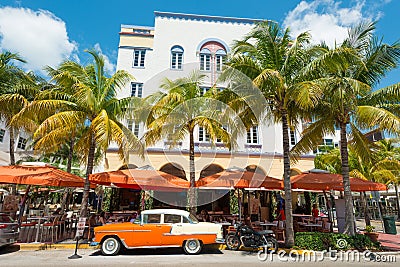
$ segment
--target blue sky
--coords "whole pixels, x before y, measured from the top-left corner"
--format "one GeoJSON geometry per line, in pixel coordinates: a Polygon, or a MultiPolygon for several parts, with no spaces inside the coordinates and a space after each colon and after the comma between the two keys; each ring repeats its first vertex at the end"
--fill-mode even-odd
{"type": "MultiPolygon", "coordinates": [[[[99,0],[95,1],[85,0],[81,1],[71,0],[1,0],[0,5],[0,49],[19,53],[28,61],[27,68],[37,71],[41,70],[43,66],[48,65],[55,67],[63,60],[67,58],[78,60],[83,64],[88,63],[83,50],[89,48],[100,49],[107,58],[107,68],[111,71],[115,69],[119,37],[120,24],[154,26],[154,11],[165,11],[183,13],[252,18],[270,19],[278,22],[291,29],[294,34],[307,30],[311,32],[316,42],[323,39],[330,43],[341,40],[350,26],[364,19],[378,20],[377,29],[377,35],[384,38],[385,42],[392,43],[400,39],[399,26],[400,0],[351,0],[335,1],[331,0],[299,1],[292,0],[278,1],[274,0],[220,1],[157,0],[135,1],[119,0],[109,1],[99,0]]],[[[393,71],[381,82],[380,87],[395,83],[400,82],[400,69],[393,71]]]]}

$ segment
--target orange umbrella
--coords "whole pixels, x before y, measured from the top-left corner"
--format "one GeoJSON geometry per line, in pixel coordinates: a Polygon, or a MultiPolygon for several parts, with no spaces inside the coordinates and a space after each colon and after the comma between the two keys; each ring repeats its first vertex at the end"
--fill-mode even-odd
{"type": "MultiPolygon", "coordinates": [[[[291,181],[292,189],[314,190],[323,191],[329,190],[344,191],[343,180],[342,175],[329,173],[319,173],[307,172],[291,177],[291,181]]],[[[383,184],[365,180],[358,178],[350,177],[350,186],[352,191],[356,191],[360,192],[365,191],[382,191],[387,189],[386,185],[383,184]]]]}
{"type": "Polygon", "coordinates": [[[283,184],[282,180],[263,175],[258,173],[247,171],[230,171],[226,170],[216,174],[201,178],[196,182],[196,187],[215,187],[238,188],[255,188],[276,189],[280,190],[283,189],[283,184]]]}
{"type": "Polygon", "coordinates": [[[50,165],[43,165],[39,166],[35,165],[16,165],[12,166],[0,166],[0,183],[15,184],[37,185],[44,186],[69,187],[84,187],[84,180],[78,176],[64,171],[50,165]]]}
{"type": "Polygon", "coordinates": [[[168,174],[161,171],[152,170],[130,169],[124,169],[126,170],[121,170],[98,173],[93,174],[89,175],[89,180],[94,183],[98,184],[107,185],[114,185],[118,187],[127,188],[138,189],[151,190],[172,191],[187,190],[189,187],[189,183],[187,180],[168,174]]]}

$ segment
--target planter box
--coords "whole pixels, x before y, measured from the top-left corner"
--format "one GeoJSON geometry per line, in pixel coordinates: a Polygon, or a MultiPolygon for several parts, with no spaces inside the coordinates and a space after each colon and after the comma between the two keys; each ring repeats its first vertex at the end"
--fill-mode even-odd
{"type": "Polygon", "coordinates": [[[364,233],[364,235],[368,236],[371,240],[372,242],[376,242],[378,241],[379,233],[373,232],[369,232],[371,233],[364,233]]]}

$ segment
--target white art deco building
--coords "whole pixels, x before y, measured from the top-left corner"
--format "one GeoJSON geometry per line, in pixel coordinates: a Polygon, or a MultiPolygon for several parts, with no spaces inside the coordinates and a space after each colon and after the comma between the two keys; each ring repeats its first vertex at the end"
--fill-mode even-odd
{"type": "MultiPolygon", "coordinates": [[[[181,77],[187,76],[194,68],[207,75],[203,85],[204,93],[213,85],[224,87],[216,82],[222,70],[223,63],[234,41],[242,39],[244,35],[250,31],[256,22],[261,20],[254,19],[223,17],[172,13],[164,12],[155,12],[155,22],[154,27],[127,25],[121,25],[117,70],[125,70],[136,78],[121,91],[119,97],[135,96],[145,97],[160,90],[160,85],[163,79],[167,77],[172,80],[181,77]]],[[[273,177],[282,177],[283,171],[282,148],[282,134],[281,125],[270,125],[266,124],[252,126],[249,131],[238,139],[238,148],[234,151],[230,151],[217,141],[213,147],[206,132],[201,126],[195,133],[196,165],[197,177],[201,177],[220,170],[233,167],[248,168],[256,168],[273,177]]],[[[189,145],[189,137],[171,149],[167,140],[161,141],[148,149],[144,160],[132,154],[129,159],[129,163],[138,166],[149,165],[156,169],[183,175],[189,173],[188,151],[189,145]]],[[[313,168],[313,154],[303,156],[293,168],[295,172],[308,170],[313,168]]],[[[114,148],[111,147],[107,154],[107,165],[110,170],[119,168],[123,163],[119,161],[114,148]]],[[[142,137],[146,130],[143,125],[127,119],[126,124],[137,136],[142,137]]],[[[291,145],[295,144],[301,130],[301,125],[299,129],[290,130],[291,145]]],[[[322,143],[333,146],[338,144],[338,140],[333,137],[326,137],[322,143]]]]}

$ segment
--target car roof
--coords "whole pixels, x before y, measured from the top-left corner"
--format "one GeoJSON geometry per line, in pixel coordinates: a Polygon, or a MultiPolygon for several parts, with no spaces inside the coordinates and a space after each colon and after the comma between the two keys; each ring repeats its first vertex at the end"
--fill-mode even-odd
{"type": "Polygon", "coordinates": [[[146,210],[141,213],[142,214],[174,214],[178,215],[187,216],[190,214],[188,211],[176,209],[154,209],[150,210],[146,210]]]}

